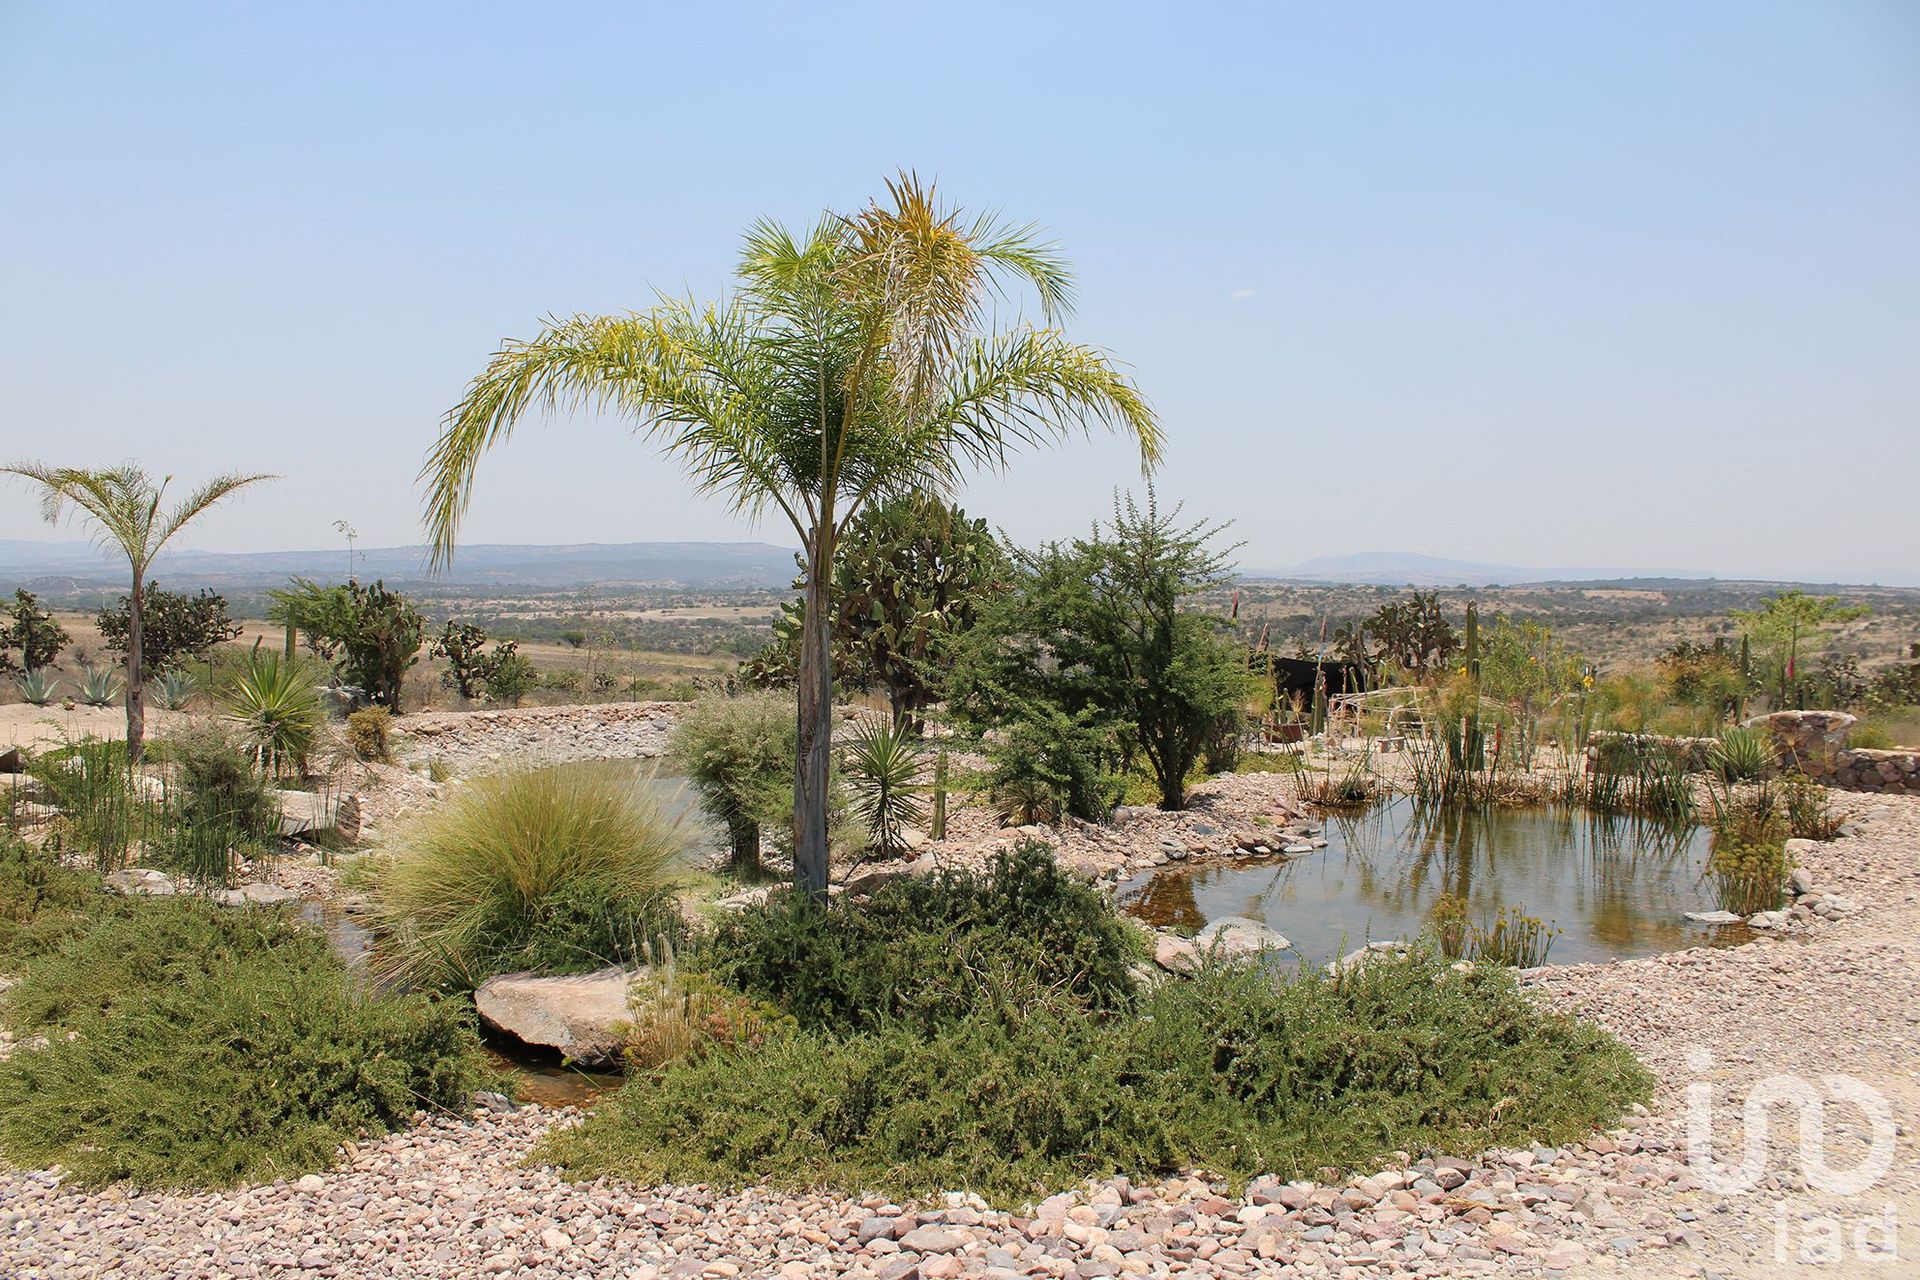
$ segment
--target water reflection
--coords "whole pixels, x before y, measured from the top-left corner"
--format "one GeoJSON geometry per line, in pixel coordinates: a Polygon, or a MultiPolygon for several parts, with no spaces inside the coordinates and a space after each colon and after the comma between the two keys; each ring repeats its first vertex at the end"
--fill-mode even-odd
{"type": "Polygon", "coordinates": [[[1122,886],[1121,905],[1155,924],[1187,929],[1227,916],[1251,916],[1281,931],[1307,960],[1327,960],[1367,941],[1411,937],[1423,928],[1436,901],[1445,893],[1463,900],[1474,919],[1490,919],[1502,906],[1516,906],[1561,928],[1550,958],[1556,963],[1626,958],[1712,942],[1739,941],[1736,931],[1691,924],[1682,913],[1716,907],[1702,876],[1708,852],[1708,835],[1699,828],[1675,828],[1635,819],[1548,809],[1523,810],[1419,806],[1404,798],[1358,813],[1331,817],[1326,824],[1327,849],[1285,861],[1213,862],[1155,870],[1122,886]]]}

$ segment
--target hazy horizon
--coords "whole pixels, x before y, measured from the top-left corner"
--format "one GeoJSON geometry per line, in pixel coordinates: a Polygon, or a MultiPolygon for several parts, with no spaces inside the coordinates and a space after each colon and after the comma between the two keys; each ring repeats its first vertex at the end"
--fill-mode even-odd
{"type": "MultiPolygon", "coordinates": [[[[956,202],[1044,225],[1078,269],[1080,307],[1068,330],[1130,365],[1170,436],[1160,501],[1232,525],[1242,563],[1271,569],[1375,548],[1511,566],[1680,566],[1734,577],[1865,582],[1914,576],[1920,543],[1920,6],[1847,3],[1327,8],[1294,4],[1211,10],[980,6],[969,24],[899,7],[581,8],[548,23],[509,7],[0,4],[0,133],[11,180],[0,192],[0,456],[95,466],[131,458],[190,482],[233,468],[287,476],[197,524],[182,546],[217,552],[324,549],[347,519],[366,548],[419,542],[416,472],[443,413],[504,337],[531,337],[543,315],[644,308],[659,290],[710,298],[725,288],[740,230],[761,215],[797,222],[865,200],[898,167],[935,178],[956,202]],[[829,51],[853,74],[817,74],[829,51]]],[[[503,544],[788,541],[784,525],[744,526],[614,422],[530,423],[484,463],[465,541],[503,544]]],[[[1102,439],[1024,458],[961,495],[968,509],[1025,542],[1079,532],[1140,476],[1127,447],[1102,439]]],[[[25,486],[0,481],[0,538],[58,543],[84,533],[45,527],[25,486]]]]}

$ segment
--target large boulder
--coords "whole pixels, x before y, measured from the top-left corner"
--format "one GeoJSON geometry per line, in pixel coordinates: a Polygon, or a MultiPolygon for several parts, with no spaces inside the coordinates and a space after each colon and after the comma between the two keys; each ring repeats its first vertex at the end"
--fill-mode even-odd
{"type": "Polygon", "coordinates": [[[591,1066],[615,1063],[621,1044],[616,1025],[628,1020],[628,989],[636,974],[617,966],[589,973],[557,976],[518,973],[497,976],[484,982],[475,992],[475,1007],[484,1026],[531,1047],[556,1052],[573,1062],[591,1066]]]}
{"type": "Polygon", "coordinates": [[[130,868],[110,873],[103,878],[104,887],[111,892],[132,896],[170,896],[178,892],[174,881],[163,872],[146,868],[130,868]]]}
{"type": "Polygon", "coordinates": [[[279,809],[279,834],[288,837],[310,835],[334,827],[340,802],[337,796],[305,791],[278,790],[272,793],[279,809]]]}

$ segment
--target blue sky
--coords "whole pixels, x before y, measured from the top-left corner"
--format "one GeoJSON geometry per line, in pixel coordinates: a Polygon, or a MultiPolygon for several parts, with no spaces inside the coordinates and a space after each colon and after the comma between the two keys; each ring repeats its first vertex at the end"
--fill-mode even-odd
{"type": "MultiPolygon", "coordinates": [[[[1251,566],[1378,548],[1528,565],[1649,565],[1775,575],[1912,571],[1920,549],[1920,4],[1891,3],[1244,5],[109,5],[0,1],[0,454],[93,465],[129,457],[188,478],[238,466],[288,477],[194,530],[192,545],[218,549],[327,547],[346,518],[369,545],[418,541],[416,471],[442,414],[503,336],[530,336],[543,314],[645,307],[656,289],[711,295],[725,286],[740,228],[763,213],[796,221],[861,202],[900,166],[934,177],[954,199],[1046,225],[1078,267],[1081,302],[1071,332],[1130,363],[1171,435],[1160,496],[1233,524],[1251,566]]],[[[530,427],[485,464],[467,536],[478,542],[755,537],[610,421],[530,427]]],[[[971,486],[966,504],[1024,540],[1078,531],[1139,475],[1125,446],[1105,440],[1035,456],[971,486]]],[[[52,538],[23,489],[0,487],[0,537],[52,538]]]]}

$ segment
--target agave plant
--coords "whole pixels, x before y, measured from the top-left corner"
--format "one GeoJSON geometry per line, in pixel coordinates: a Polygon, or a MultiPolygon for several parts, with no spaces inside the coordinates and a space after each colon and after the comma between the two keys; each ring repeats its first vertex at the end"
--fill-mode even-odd
{"type": "Polygon", "coordinates": [[[855,733],[846,757],[846,779],[854,813],[867,829],[872,848],[883,857],[897,856],[903,849],[905,829],[926,819],[918,782],[924,767],[903,729],[882,720],[865,725],[855,733]]]}
{"type": "Polygon", "coordinates": [[[183,670],[168,672],[155,681],[153,688],[155,702],[161,709],[169,711],[181,711],[186,709],[197,690],[197,685],[191,674],[183,670]]]}
{"type": "Polygon", "coordinates": [[[16,683],[23,698],[33,706],[45,706],[56,697],[60,682],[43,671],[29,670],[17,678],[16,683]]]}
{"type": "Polygon", "coordinates": [[[102,707],[110,705],[118,698],[123,684],[113,671],[87,668],[78,684],[80,701],[89,706],[102,707]]]}
{"type": "Polygon", "coordinates": [[[1779,761],[1770,735],[1761,730],[1742,726],[1726,729],[1707,750],[1707,762],[1712,771],[1727,785],[1760,780],[1773,771],[1779,761]]]}
{"type": "Polygon", "coordinates": [[[284,658],[276,651],[255,648],[221,700],[255,766],[267,773],[304,772],[324,715],[315,681],[302,662],[284,658]]]}

